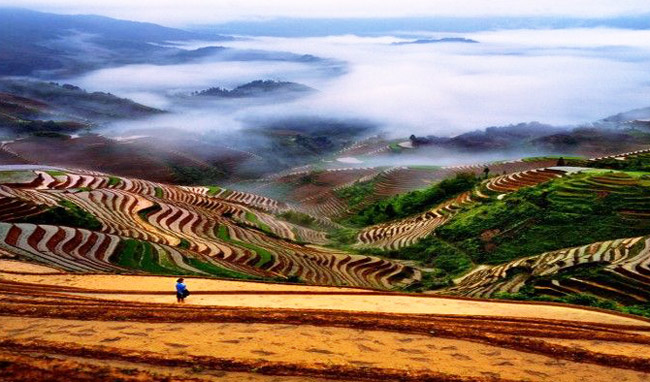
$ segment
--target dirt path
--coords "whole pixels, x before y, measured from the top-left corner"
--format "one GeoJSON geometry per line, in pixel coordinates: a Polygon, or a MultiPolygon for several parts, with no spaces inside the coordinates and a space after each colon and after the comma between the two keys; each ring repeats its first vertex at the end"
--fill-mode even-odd
{"type": "MultiPolygon", "coordinates": [[[[92,290],[127,291],[152,292],[168,292],[173,294],[177,277],[139,276],[117,275],[81,275],[77,274],[45,275],[7,274],[0,270],[0,277],[6,280],[28,283],[34,283],[42,285],[80,288],[92,290]]],[[[185,281],[190,290],[199,292],[204,291],[300,291],[307,292],[311,291],[332,292],[369,292],[362,289],[348,288],[326,287],[258,282],[253,282],[185,277],[185,281]]]]}

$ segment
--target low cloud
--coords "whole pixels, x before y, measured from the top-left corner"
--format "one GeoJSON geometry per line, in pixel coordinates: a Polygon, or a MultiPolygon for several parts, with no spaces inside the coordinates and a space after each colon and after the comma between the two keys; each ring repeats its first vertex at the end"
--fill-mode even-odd
{"type": "MultiPolygon", "coordinates": [[[[352,36],[336,36],[321,38],[254,38],[224,43],[234,48],[288,51],[347,61],[348,69],[346,74],[327,76],[316,64],[254,61],[248,62],[207,62],[166,66],[136,65],[96,71],[74,81],[87,89],[108,91],[172,111],[170,115],[139,124],[151,127],[172,127],[198,131],[209,129],[231,131],[250,121],[307,115],[341,119],[354,118],[373,121],[395,136],[436,134],[447,136],[488,126],[533,121],[562,125],[586,123],[621,111],[650,105],[650,32],[606,29],[576,29],[572,30],[510,30],[461,35],[429,35],[430,38],[463,37],[477,40],[481,44],[432,44],[395,46],[390,43],[405,39],[390,36],[371,38],[352,36]],[[281,102],[270,99],[261,101],[181,102],[172,95],[217,86],[230,88],[257,79],[273,79],[299,82],[318,89],[318,93],[295,101],[281,102]]],[[[193,49],[202,44],[194,42],[193,49]]]]}

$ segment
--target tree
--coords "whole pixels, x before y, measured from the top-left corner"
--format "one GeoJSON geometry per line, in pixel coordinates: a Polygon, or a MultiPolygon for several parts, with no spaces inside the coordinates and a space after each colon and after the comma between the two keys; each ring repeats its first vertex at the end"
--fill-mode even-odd
{"type": "Polygon", "coordinates": [[[393,204],[388,204],[385,209],[385,212],[388,218],[391,219],[395,217],[396,216],[396,212],[394,207],[393,204]]]}
{"type": "Polygon", "coordinates": [[[486,166],[483,170],[483,172],[485,175],[485,179],[487,179],[490,171],[491,170],[487,167],[486,166]]]}
{"type": "Polygon", "coordinates": [[[565,166],[566,164],[566,162],[564,158],[562,157],[560,157],[557,162],[557,166],[565,166]]]}

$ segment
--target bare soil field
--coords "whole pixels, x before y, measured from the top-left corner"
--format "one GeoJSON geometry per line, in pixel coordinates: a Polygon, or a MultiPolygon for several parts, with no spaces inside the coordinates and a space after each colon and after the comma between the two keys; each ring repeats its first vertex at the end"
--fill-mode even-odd
{"type": "MultiPolygon", "coordinates": [[[[428,295],[405,294],[349,288],[324,287],[194,278],[185,278],[194,295],[187,302],[192,305],[284,309],[306,309],[407,314],[434,314],[513,317],[605,323],[609,324],[650,326],[650,322],[631,316],[625,316],[602,311],[583,309],[570,306],[477,300],[428,295]]],[[[32,288],[62,292],[71,295],[110,300],[157,303],[173,303],[175,299],[173,288],[176,277],[114,275],[30,274],[3,273],[0,261],[0,273],[4,282],[27,284],[32,288]]]]}
{"type": "Polygon", "coordinates": [[[193,293],[184,304],[174,304],[174,277],[61,274],[47,267],[0,260],[0,314],[3,325],[0,334],[0,379],[8,381],[88,381],[92,380],[157,381],[379,381],[650,381],[650,322],[640,318],[560,305],[511,303],[370,291],[358,289],[191,278],[185,280],[193,293]]]}

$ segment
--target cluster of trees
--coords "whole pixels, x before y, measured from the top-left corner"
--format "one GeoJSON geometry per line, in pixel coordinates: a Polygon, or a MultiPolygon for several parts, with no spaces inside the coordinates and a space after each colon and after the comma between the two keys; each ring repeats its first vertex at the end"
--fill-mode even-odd
{"type": "Polygon", "coordinates": [[[256,80],[243,85],[241,85],[231,90],[219,87],[212,87],[206,90],[198,91],[192,93],[193,96],[204,96],[227,97],[232,98],[249,97],[271,92],[280,91],[287,91],[304,92],[314,90],[306,86],[291,82],[267,80],[256,80]]]}
{"type": "Polygon", "coordinates": [[[470,190],[480,181],[474,174],[468,173],[461,173],[452,178],[446,179],[439,183],[429,188],[395,196],[372,204],[366,207],[354,215],[345,220],[347,223],[358,227],[376,224],[395,219],[407,217],[415,214],[423,212],[444,201],[462,192],[470,190]]]}
{"type": "Polygon", "coordinates": [[[103,226],[96,217],[72,202],[63,200],[59,202],[59,205],[50,208],[39,214],[15,220],[16,223],[29,223],[34,224],[57,225],[93,230],[100,230],[103,226]]]}
{"type": "Polygon", "coordinates": [[[311,216],[297,211],[289,210],[278,215],[282,218],[287,221],[304,227],[316,229],[321,229],[317,222],[315,218],[311,216]]]}

